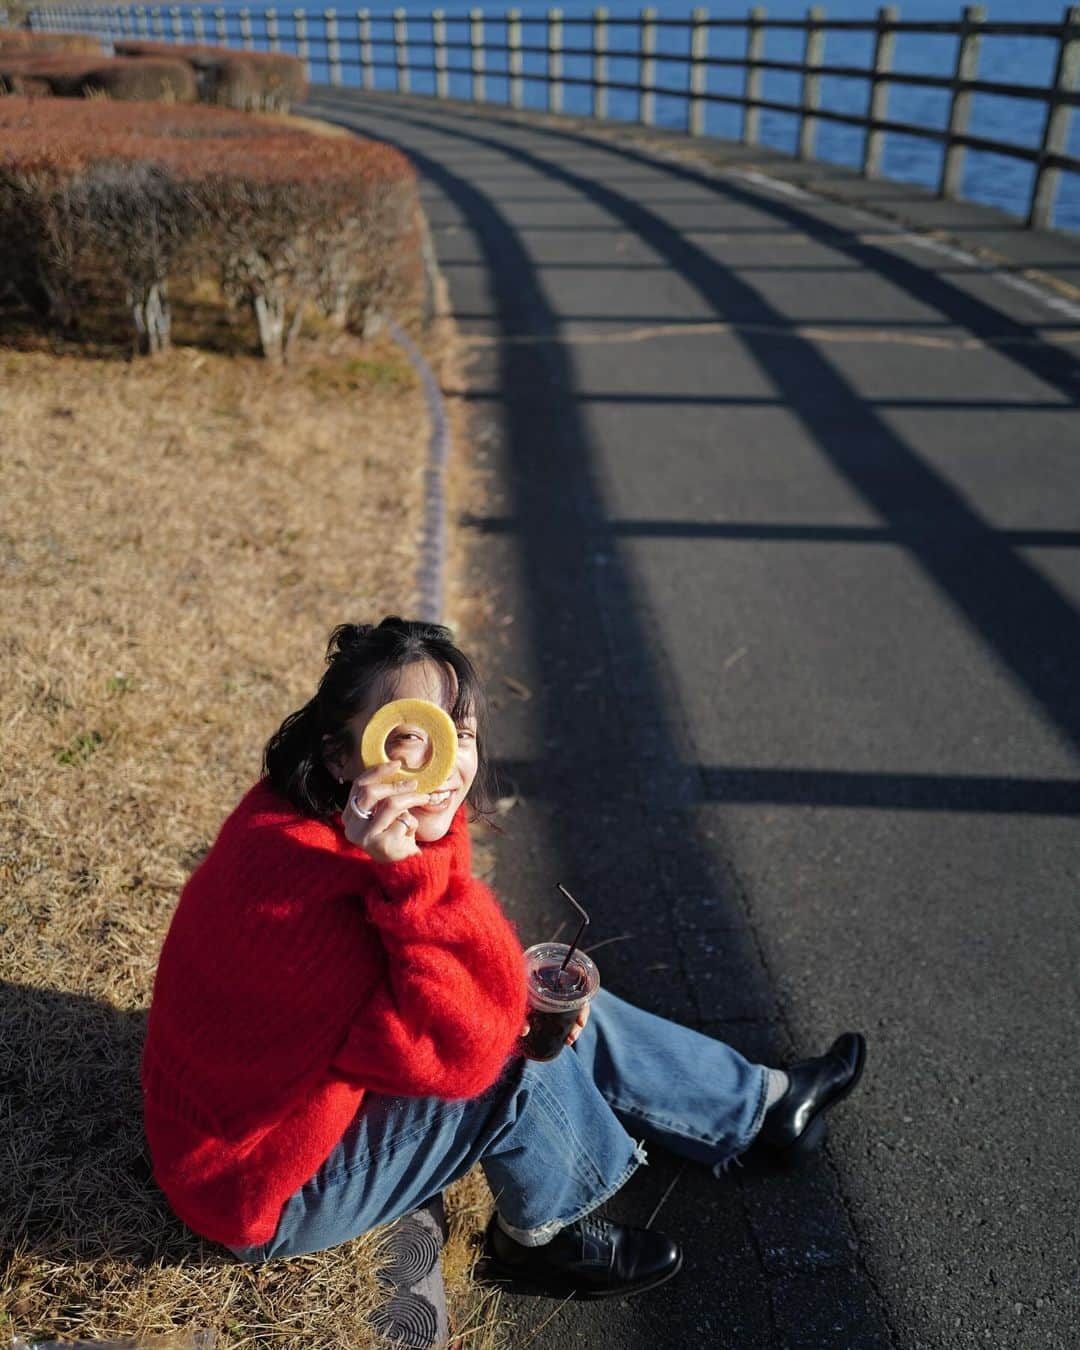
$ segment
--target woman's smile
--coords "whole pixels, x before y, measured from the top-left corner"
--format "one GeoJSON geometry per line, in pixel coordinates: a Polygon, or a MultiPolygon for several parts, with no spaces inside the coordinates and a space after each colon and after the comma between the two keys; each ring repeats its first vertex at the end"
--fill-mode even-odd
{"type": "Polygon", "coordinates": [[[427,813],[436,813],[444,809],[447,804],[455,794],[456,790],[440,789],[439,791],[431,793],[427,803],[419,805],[413,809],[427,813]]]}

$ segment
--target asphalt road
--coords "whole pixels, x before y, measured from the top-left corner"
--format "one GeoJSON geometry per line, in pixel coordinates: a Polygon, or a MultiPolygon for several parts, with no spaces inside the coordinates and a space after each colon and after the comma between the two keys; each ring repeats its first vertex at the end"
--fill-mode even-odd
{"type": "Polygon", "coordinates": [[[589,904],[603,979],[616,992],[720,1035],[762,1059],[819,1051],[840,1028],[863,1028],[871,1045],[863,1089],[833,1115],[826,1155],[803,1174],[775,1177],[735,1170],[721,1181],[654,1153],[609,1211],[663,1229],[682,1240],[688,1255],[682,1276],[651,1296],[599,1306],[515,1300],[517,1346],[665,1347],[1076,1347],[1078,1342],[1077,916],[1080,792],[1080,455],[1077,317],[983,269],[875,225],[846,202],[820,200],[721,163],[711,172],[555,123],[508,122],[480,110],[322,89],[309,110],[403,147],[418,164],[440,264],[468,350],[474,460],[494,473],[491,514],[471,523],[473,583],[494,594],[500,755],[520,797],[499,847],[499,887],[527,942],[568,921],[553,886],[560,879],[589,904]]]}

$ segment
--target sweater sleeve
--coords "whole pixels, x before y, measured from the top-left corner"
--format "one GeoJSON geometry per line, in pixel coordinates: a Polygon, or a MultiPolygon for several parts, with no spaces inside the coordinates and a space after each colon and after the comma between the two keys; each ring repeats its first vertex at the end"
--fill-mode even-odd
{"type": "Polygon", "coordinates": [[[388,1094],[458,1098],[476,1096],[495,1081],[521,1030],[526,1012],[521,944],[490,890],[468,873],[464,820],[455,823],[454,838],[423,849],[420,854],[395,864],[372,864],[373,885],[364,899],[366,917],[376,930],[385,955],[385,978],[357,1014],[334,1060],[333,1068],[367,1089],[388,1094]]]}

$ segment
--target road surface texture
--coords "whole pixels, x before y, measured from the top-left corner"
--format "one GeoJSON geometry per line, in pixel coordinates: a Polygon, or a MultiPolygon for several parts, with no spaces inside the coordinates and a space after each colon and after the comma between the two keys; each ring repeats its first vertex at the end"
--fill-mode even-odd
{"type": "Polygon", "coordinates": [[[475,586],[495,592],[499,759],[519,798],[499,845],[499,888],[527,943],[573,921],[554,887],[561,880],[588,905],[603,982],[615,992],[725,1038],[760,1060],[820,1052],[841,1028],[863,1028],[871,1050],[862,1090],[833,1114],[827,1151],[808,1171],[778,1176],[735,1167],[721,1180],[651,1149],[650,1162],[606,1208],[615,1218],[655,1225],[683,1242],[687,1261],[679,1278],[641,1299],[585,1305],[514,1297],[515,1346],[650,1350],[738,1347],[1061,1350],[1078,1343],[1077,898],[1080,869],[1080,432],[1080,308],[1066,300],[1080,248],[1060,237],[1023,235],[992,212],[921,204],[932,225],[1007,249],[1062,284],[1044,294],[1011,271],[889,224],[903,192],[838,174],[830,199],[807,194],[808,168],[719,146],[702,162],[692,150],[549,118],[502,118],[496,110],[320,88],[307,110],[402,147],[415,160],[457,323],[467,345],[473,458],[494,473],[491,514],[470,522],[475,586]]]}

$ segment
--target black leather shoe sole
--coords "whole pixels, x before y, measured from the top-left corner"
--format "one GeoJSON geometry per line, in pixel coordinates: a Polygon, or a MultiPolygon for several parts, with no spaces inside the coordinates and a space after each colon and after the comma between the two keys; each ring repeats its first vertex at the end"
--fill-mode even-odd
{"type": "Polygon", "coordinates": [[[670,1267],[640,1281],[607,1288],[584,1286],[554,1272],[541,1272],[536,1269],[522,1269],[503,1265],[488,1251],[474,1269],[477,1280],[497,1284],[506,1293],[576,1300],[595,1300],[609,1298],[627,1298],[655,1289],[679,1273],[684,1259],[680,1250],[676,1262],[670,1267]]]}

